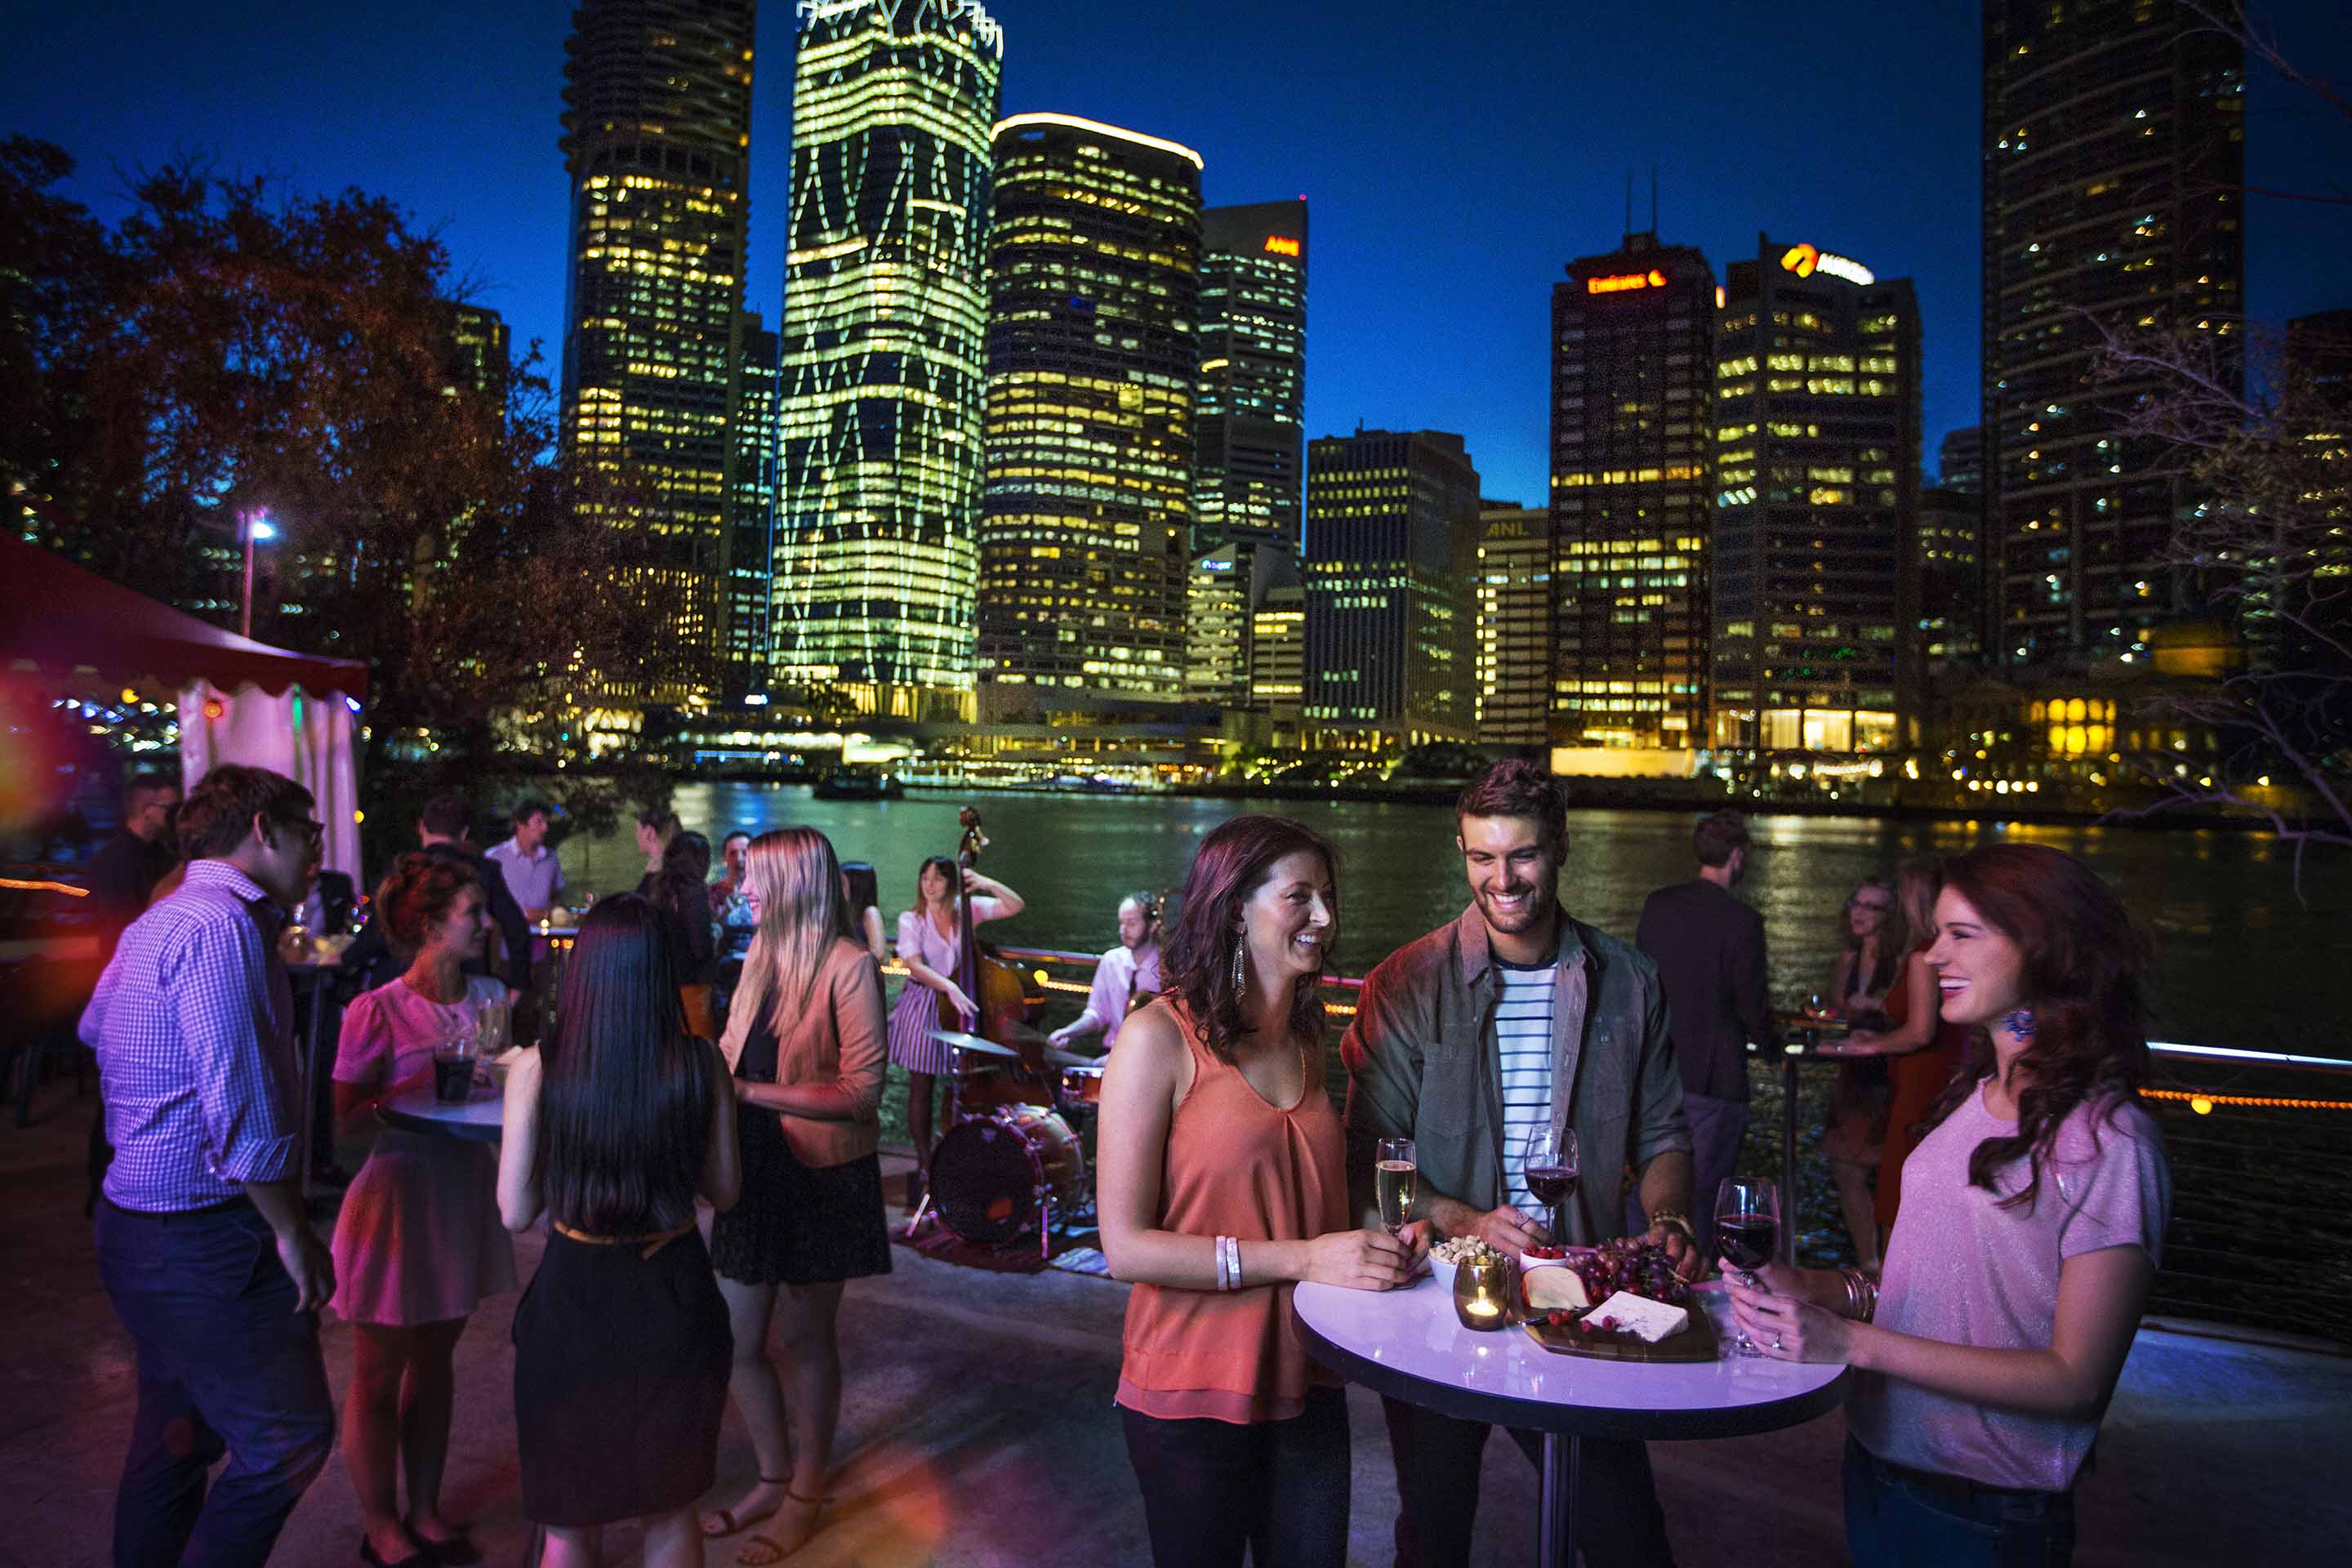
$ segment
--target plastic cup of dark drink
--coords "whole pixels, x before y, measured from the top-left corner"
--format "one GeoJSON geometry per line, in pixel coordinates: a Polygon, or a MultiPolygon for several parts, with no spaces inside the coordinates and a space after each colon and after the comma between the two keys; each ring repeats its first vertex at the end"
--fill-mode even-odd
{"type": "Polygon", "coordinates": [[[469,1038],[446,1042],[436,1048],[434,1056],[435,1087],[437,1100],[445,1103],[464,1103],[470,1095],[476,1061],[475,1045],[469,1038]]]}

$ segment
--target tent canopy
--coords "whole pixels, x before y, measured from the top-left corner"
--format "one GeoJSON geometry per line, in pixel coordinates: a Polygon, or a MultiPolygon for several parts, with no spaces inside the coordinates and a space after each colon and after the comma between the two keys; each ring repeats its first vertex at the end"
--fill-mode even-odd
{"type": "Polygon", "coordinates": [[[127,684],[148,679],[174,692],[202,679],[226,691],[249,683],[275,696],[297,685],[317,697],[331,692],[365,700],[368,670],[362,662],[296,654],[236,635],[92,574],[37,545],[0,533],[0,672],[21,662],[62,677],[82,669],[127,684]]]}

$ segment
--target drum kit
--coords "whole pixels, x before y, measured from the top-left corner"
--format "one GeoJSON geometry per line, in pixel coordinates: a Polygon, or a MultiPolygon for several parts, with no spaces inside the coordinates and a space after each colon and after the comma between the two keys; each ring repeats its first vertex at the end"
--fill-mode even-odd
{"type": "Polygon", "coordinates": [[[1042,1256],[1050,1256],[1051,1227],[1093,1208],[1093,1187],[1081,1134],[1091,1131],[1104,1072],[1099,1061],[1050,1046],[1031,1045],[1026,1052],[967,1033],[941,1030],[932,1034],[948,1050],[959,1112],[933,1152],[926,1195],[907,1230],[912,1236],[930,1217],[965,1242],[992,1247],[1010,1246],[1034,1232],[1042,1256]],[[1052,1105],[1035,1103],[1019,1068],[1028,1052],[1037,1052],[1058,1075],[1052,1105]]]}

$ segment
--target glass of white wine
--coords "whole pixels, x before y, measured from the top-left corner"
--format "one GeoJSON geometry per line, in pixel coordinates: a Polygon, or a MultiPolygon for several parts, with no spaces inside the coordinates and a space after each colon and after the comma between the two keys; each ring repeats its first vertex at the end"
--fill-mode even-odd
{"type": "Polygon", "coordinates": [[[1411,1218],[1411,1213],[1417,1193],[1417,1156],[1412,1140],[1390,1138],[1379,1140],[1376,1150],[1375,1176],[1376,1196],[1382,1224],[1393,1237],[1411,1218]]]}

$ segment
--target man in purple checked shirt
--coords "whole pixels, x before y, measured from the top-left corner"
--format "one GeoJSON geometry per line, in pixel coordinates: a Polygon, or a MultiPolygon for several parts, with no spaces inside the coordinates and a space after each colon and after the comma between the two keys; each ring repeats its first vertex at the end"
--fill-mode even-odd
{"type": "Polygon", "coordinates": [[[321,832],[310,791],[268,770],[226,765],[213,768],[185,802],[179,819],[185,879],[128,927],[79,1026],[97,1054],[116,1160],[107,1173],[94,1226],[100,1278],[138,1352],[139,1403],[115,1506],[113,1555],[116,1564],[258,1564],[268,1557],[289,1513],[328,1458],[335,1424],[314,1314],[333,1294],[331,1258],[310,1226],[299,1190],[300,1125],[295,1097],[291,993],[276,939],[315,874],[321,832]],[[226,1453],[230,1462],[207,1492],[206,1470],[226,1453]]]}

